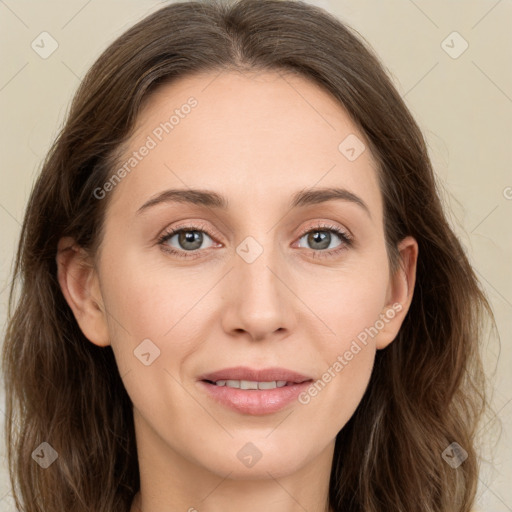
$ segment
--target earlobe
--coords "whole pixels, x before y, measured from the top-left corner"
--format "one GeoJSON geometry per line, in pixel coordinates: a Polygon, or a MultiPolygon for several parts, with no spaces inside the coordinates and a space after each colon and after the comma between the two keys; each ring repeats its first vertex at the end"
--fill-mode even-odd
{"type": "Polygon", "coordinates": [[[64,237],[59,241],[56,259],[58,272],[57,273],[58,281],[63,294],[76,319],[79,326],[83,333],[92,343],[103,347],[109,345],[108,326],[104,306],[102,300],[96,271],[91,263],[85,250],[77,245],[71,237],[64,237]]]}
{"type": "Polygon", "coordinates": [[[418,253],[418,243],[413,237],[409,236],[401,241],[398,245],[398,249],[400,258],[400,265],[394,275],[390,276],[390,280],[385,308],[383,320],[384,326],[380,332],[376,339],[376,347],[378,350],[387,347],[396,337],[398,333],[412,302],[416,278],[416,274],[418,253]]]}

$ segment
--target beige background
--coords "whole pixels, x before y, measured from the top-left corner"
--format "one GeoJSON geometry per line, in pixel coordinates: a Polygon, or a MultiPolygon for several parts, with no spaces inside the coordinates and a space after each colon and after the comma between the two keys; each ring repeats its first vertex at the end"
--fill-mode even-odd
{"type": "MultiPolygon", "coordinates": [[[[452,225],[462,239],[493,305],[501,338],[501,349],[496,343],[488,345],[486,363],[494,378],[494,406],[503,425],[499,444],[495,447],[494,463],[483,462],[477,509],[489,512],[512,511],[512,321],[512,240],[510,222],[512,211],[512,29],[512,3],[508,0],[389,0],[385,2],[374,0],[319,0],[311,2],[326,8],[354,27],[376,49],[427,137],[433,162],[444,186],[444,199],[451,212],[452,225]]],[[[2,164],[0,168],[0,323],[5,326],[7,289],[13,256],[27,198],[45,153],[63,121],[71,98],[83,75],[106,46],[136,21],[165,4],[156,0],[0,0],[0,43],[2,62],[0,73],[1,143],[2,164]],[[58,49],[46,59],[41,58],[30,45],[44,30],[58,42],[58,49]]],[[[12,510],[2,441],[0,452],[0,512],[12,510]]],[[[2,395],[0,419],[4,419],[2,395]]]]}

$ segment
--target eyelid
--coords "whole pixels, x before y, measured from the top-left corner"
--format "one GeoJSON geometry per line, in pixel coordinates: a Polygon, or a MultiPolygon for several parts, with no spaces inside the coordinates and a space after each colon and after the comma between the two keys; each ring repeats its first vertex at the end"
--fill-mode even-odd
{"type": "Polygon", "coordinates": [[[157,237],[157,240],[161,240],[162,238],[167,237],[181,230],[198,231],[202,231],[206,233],[211,238],[222,238],[208,223],[204,223],[204,221],[197,221],[191,220],[179,223],[176,225],[166,227],[157,237]]]}
{"type": "Polygon", "coordinates": [[[345,235],[348,240],[352,241],[354,237],[350,230],[346,228],[338,226],[330,221],[315,221],[314,223],[300,232],[299,238],[303,237],[304,235],[316,230],[320,231],[321,229],[338,231],[344,235],[345,235]]]}

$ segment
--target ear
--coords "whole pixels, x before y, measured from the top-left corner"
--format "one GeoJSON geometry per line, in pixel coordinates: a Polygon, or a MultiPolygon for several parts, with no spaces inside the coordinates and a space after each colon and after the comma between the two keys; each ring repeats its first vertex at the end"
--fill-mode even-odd
{"type": "Polygon", "coordinates": [[[387,292],[386,304],[380,316],[380,321],[385,325],[379,332],[376,338],[376,346],[377,350],[387,347],[396,337],[408,311],[413,298],[413,294],[416,278],[416,273],[418,253],[418,245],[416,240],[409,235],[398,244],[399,257],[399,267],[394,275],[390,275],[390,279],[387,292]]]}
{"type": "Polygon", "coordinates": [[[75,317],[85,337],[95,344],[102,347],[110,345],[108,333],[106,313],[102,300],[97,273],[86,251],[77,245],[71,237],[65,237],[59,240],[56,259],[58,271],[57,275],[59,284],[63,294],[75,317]]]}

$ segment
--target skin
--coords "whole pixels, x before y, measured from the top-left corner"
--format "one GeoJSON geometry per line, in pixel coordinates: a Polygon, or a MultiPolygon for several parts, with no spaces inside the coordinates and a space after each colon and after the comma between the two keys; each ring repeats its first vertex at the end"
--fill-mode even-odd
{"type": "Polygon", "coordinates": [[[296,75],[273,72],[243,73],[227,72],[189,76],[159,88],[139,115],[136,131],[129,141],[126,157],[142,146],[154,129],[193,95],[199,103],[110,193],[100,250],[91,256],[64,237],[59,244],[59,283],[85,336],[97,346],[111,345],[127,392],[132,399],[141,478],[141,491],[133,503],[132,512],[193,511],[327,512],[328,508],[328,485],[336,436],[354,412],[368,384],[376,351],[385,348],[396,337],[410,304],[414,287],[418,246],[409,236],[398,246],[404,267],[391,276],[385,245],[382,198],[377,181],[376,164],[363,135],[335,99],[314,84],[296,75]],[[296,401],[276,413],[258,416],[239,413],[214,402],[197,384],[199,374],[239,364],[259,368],[279,366],[319,379],[365,328],[373,325],[394,303],[402,307],[329,383],[307,405],[296,401]],[[167,201],[138,212],[142,204],[169,188],[211,189],[229,198],[229,210],[167,201]],[[352,201],[336,200],[290,209],[290,197],[299,190],[323,187],[342,187],[362,198],[370,213],[352,201]],[[193,225],[188,231],[197,231],[199,222],[204,239],[194,258],[181,258],[163,250],[166,245],[184,253],[190,245],[180,245],[178,235],[160,245],[157,238],[171,227],[193,225]],[[351,233],[355,242],[334,256],[324,256],[345,244],[333,231],[328,250],[303,234],[315,230],[323,223],[351,233]],[[337,147],[349,134],[355,134],[367,148],[352,162],[337,147]],[[148,337],[160,349],[160,356],[146,367],[133,352],[148,337]],[[235,250],[250,235],[264,251],[249,264],[235,250]],[[245,467],[236,454],[249,441],[263,454],[255,466],[245,467]]]}

